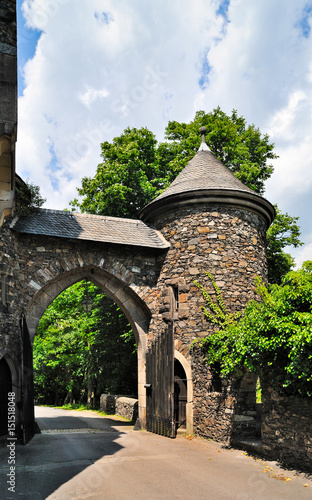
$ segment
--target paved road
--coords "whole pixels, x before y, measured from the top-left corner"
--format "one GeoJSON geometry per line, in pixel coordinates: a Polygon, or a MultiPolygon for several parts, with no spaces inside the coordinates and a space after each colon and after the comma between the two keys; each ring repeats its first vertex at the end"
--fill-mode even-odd
{"type": "Polygon", "coordinates": [[[100,416],[94,412],[80,412],[47,408],[36,408],[36,419],[42,431],[41,435],[36,435],[27,446],[16,446],[16,461],[15,492],[9,492],[6,475],[9,469],[7,448],[0,449],[0,498],[7,500],[155,500],[179,499],[194,500],[312,500],[312,481],[302,475],[282,469],[275,463],[255,459],[238,450],[229,450],[214,442],[200,439],[189,440],[180,435],[174,440],[141,431],[133,431],[129,425],[121,420],[100,416]]]}

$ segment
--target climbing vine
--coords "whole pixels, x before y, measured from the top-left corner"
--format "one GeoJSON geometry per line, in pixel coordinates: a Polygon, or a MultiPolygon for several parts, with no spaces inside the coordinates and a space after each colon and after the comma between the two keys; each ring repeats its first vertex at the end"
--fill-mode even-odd
{"type": "MultiPolygon", "coordinates": [[[[239,319],[237,313],[226,315],[222,300],[217,294],[217,305],[213,302],[210,296],[200,284],[196,285],[202,292],[208,304],[210,311],[203,307],[203,311],[206,317],[215,324],[219,325],[219,330],[199,341],[206,354],[209,365],[220,363],[220,377],[226,377],[241,373],[241,369],[247,369],[258,374],[280,393],[284,394],[312,398],[312,261],[308,261],[303,264],[302,268],[288,273],[283,280],[281,285],[270,285],[268,289],[262,282],[259,277],[256,281],[256,291],[259,298],[248,303],[243,316],[239,319]]],[[[212,277],[208,275],[217,293],[212,277]]]]}
{"type": "Polygon", "coordinates": [[[216,302],[213,301],[209,293],[198,281],[194,281],[195,286],[201,291],[204,298],[206,300],[207,306],[202,306],[202,310],[206,318],[212,323],[219,326],[220,329],[222,330],[231,324],[236,322],[241,316],[241,312],[230,313],[225,307],[222,295],[220,290],[212,274],[206,271],[205,273],[209,278],[215,292],[216,298],[216,302]]]}

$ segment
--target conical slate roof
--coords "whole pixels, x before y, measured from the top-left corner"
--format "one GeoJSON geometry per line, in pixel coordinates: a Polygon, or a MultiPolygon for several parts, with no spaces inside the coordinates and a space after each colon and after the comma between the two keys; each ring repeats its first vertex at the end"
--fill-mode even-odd
{"type": "Polygon", "coordinates": [[[163,191],[159,196],[145,207],[142,210],[140,216],[144,221],[152,221],[156,217],[162,213],[177,207],[177,205],[184,205],[194,203],[219,203],[253,209],[261,213],[264,217],[268,225],[273,221],[275,212],[273,206],[266,200],[241,182],[209,149],[205,142],[203,136],[203,140],[200,149],[180,173],[168,188],[163,191]]]}
{"type": "Polygon", "coordinates": [[[217,158],[208,150],[199,150],[193,158],[188,163],[168,188],[163,191],[154,201],[161,199],[174,194],[183,193],[196,190],[211,189],[224,189],[246,191],[246,192],[255,193],[251,189],[246,186],[217,158]]]}

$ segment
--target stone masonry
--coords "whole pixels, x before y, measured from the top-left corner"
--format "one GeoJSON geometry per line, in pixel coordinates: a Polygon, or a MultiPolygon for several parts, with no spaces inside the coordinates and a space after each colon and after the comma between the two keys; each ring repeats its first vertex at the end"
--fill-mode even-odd
{"type": "MultiPolygon", "coordinates": [[[[202,131],[202,143],[199,150],[167,189],[143,208],[137,220],[131,220],[47,210],[40,210],[26,217],[14,216],[14,200],[16,185],[24,182],[15,175],[16,108],[16,35],[15,2],[0,1],[0,199],[0,360],[4,372],[12,374],[5,383],[13,385],[16,396],[17,435],[24,434],[26,419],[28,427],[28,440],[33,434],[31,389],[31,346],[40,318],[54,298],[72,284],[85,279],[91,281],[119,304],[132,326],[138,347],[138,416],[144,428],[146,417],[146,367],[147,352],[156,338],[165,336],[169,330],[174,332],[174,358],[186,387],[186,431],[228,443],[256,429],[255,380],[248,379],[248,374],[239,381],[223,381],[208,367],[200,347],[191,345],[194,340],[213,333],[214,329],[202,314],[203,296],[193,282],[198,281],[213,297],[213,289],[205,271],[211,272],[221,292],[228,311],[243,311],[248,300],[254,297],[255,277],[259,276],[266,280],[267,271],[265,234],[275,215],[273,206],[238,180],[209,150],[202,131]],[[28,407],[28,421],[24,416],[28,407]]],[[[275,457],[311,466],[311,402],[291,402],[291,407],[265,387],[264,391],[262,437],[264,450],[275,457]],[[296,451],[291,450],[296,441],[296,451]]],[[[162,380],[164,391],[171,391],[162,380]]]]}
{"type": "Polygon", "coordinates": [[[210,381],[212,377],[206,364],[195,350],[189,350],[193,340],[207,335],[213,328],[205,318],[201,308],[205,303],[201,293],[194,284],[194,279],[204,286],[213,296],[214,291],[205,271],[210,271],[222,293],[225,305],[230,312],[244,309],[247,301],[254,297],[254,284],[256,275],[266,280],[265,222],[254,213],[247,213],[241,209],[214,205],[210,207],[198,207],[186,208],[163,215],[157,221],[157,227],[171,244],[158,279],[159,301],[156,307],[156,316],[152,318],[150,330],[157,334],[171,316],[170,309],[170,298],[173,286],[178,288],[178,307],[174,321],[174,328],[176,348],[189,360],[193,370],[194,398],[194,427],[199,433],[215,439],[223,439],[229,435],[234,411],[234,397],[228,392],[229,388],[225,388],[222,394],[213,394],[210,381]]]}

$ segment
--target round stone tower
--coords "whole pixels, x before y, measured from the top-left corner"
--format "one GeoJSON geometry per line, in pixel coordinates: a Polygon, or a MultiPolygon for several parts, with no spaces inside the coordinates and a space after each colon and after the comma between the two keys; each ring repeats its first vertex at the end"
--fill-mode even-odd
{"type": "Polygon", "coordinates": [[[207,412],[207,406],[220,406],[220,395],[214,405],[211,397],[221,389],[214,386],[213,376],[198,349],[190,349],[192,341],[197,338],[206,336],[214,331],[213,325],[204,317],[201,306],[205,304],[202,294],[193,281],[199,282],[213,297],[214,291],[206,271],[212,274],[222,294],[225,307],[231,312],[244,309],[247,302],[254,297],[255,277],[260,275],[265,281],[267,274],[266,245],[266,231],[274,218],[274,208],[269,202],[246,186],[212,154],[205,142],[205,127],[202,131],[202,142],[199,150],[173,182],[163,193],[144,208],[140,214],[143,221],[150,223],[162,233],[171,246],[166,255],[160,263],[160,271],[158,283],[158,293],[150,330],[152,335],[158,335],[169,321],[173,321],[176,354],[178,358],[185,359],[185,364],[191,368],[192,378],[192,391],[189,391],[188,403],[193,403],[194,421],[197,431],[214,438],[224,440],[224,436],[229,432],[230,418],[234,403],[229,394],[224,403],[224,411],[218,414],[223,423],[217,433],[203,430],[212,425],[216,427],[216,413],[207,412]]]}

